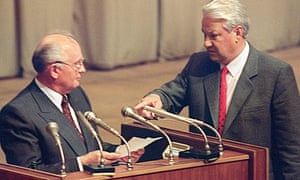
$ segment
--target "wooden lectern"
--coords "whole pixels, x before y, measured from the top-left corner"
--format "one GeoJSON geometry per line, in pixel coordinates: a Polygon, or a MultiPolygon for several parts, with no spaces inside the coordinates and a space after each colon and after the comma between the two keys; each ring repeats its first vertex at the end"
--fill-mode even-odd
{"type": "MultiPolygon", "coordinates": [[[[178,174],[169,179],[173,180],[178,179],[190,179],[213,180],[226,179],[234,180],[232,179],[240,180],[244,179],[255,180],[269,180],[269,155],[268,148],[229,140],[223,140],[224,149],[223,155],[216,161],[208,163],[198,160],[185,161],[179,158],[177,163],[182,165],[171,174],[178,174]],[[190,167],[183,167],[188,166],[190,167]]],[[[173,141],[187,144],[195,148],[203,148],[203,137],[199,134],[175,130],[166,128],[162,128],[170,137],[173,141]]],[[[127,140],[134,136],[141,137],[156,137],[160,134],[152,130],[137,123],[132,123],[130,124],[122,124],[122,134],[127,140]]],[[[156,152],[161,151],[160,147],[165,148],[160,142],[159,146],[149,147],[145,149],[156,152]]],[[[208,137],[209,141],[214,144],[218,144],[218,139],[213,137],[208,137]]],[[[149,160],[149,157],[145,158],[149,160]]],[[[154,160],[155,162],[160,160],[154,160]]]]}
{"type": "MultiPolygon", "coordinates": [[[[218,160],[211,162],[205,162],[201,160],[186,158],[175,158],[173,166],[169,164],[167,159],[155,159],[147,161],[145,157],[145,161],[134,164],[134,168],[132,170],[128,170],[126,165],[120,165],[115,167],[115,174],[111,176],[91,175],[85,172],[80,172],[68,173],[65,177],[58,175],[30,169],[7,164],[0,164],[0,169],[1,179],[13,179],[38,180],[42,179],[65,180],[73,180],[77,179],[92,180],[110,179],[127,180],[135,179],[138,180],[154,180],[158,179],[171,180],[224,180],[267,180],[269,175],[268,168],[268,149],[262,147],[241,143],[225,140],[223,140],[224,150],[223,154],[218,160]]],[[[201,146],[202,136],[197,134],[169,129],[163,128],[173,141],[184,143],[196,148],[201,146]]],[[[139,137],[155,137],[160,135],[158,133],[150,129],[135,123],[129,124],[122,124],[122,134],[127,140],[134,136],[139,137]]],[[[145,151],[151,151],[150,154],[166,147],[156,142],[148,146],[145,151]]],[[[215,138],[209,136],[209,142],[216,143],[219,141],[215,138]]],[[[157,158],[158,156],[153,154],[153,156],[157,158]]]]}

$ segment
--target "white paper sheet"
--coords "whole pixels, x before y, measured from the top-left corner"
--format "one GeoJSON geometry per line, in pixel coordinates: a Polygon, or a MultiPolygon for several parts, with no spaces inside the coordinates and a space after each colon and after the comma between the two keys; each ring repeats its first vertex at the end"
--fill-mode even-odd
{"type": "MultiPolygon", "coordinates": [[[[136,137],[132,137],[128,142],[131,153],[133,151],[137,151],[139,149],[145,148],[145,147],[154,142],[162,138],[162,137],[153,138],[151,137],[144,138],[136,137]]],[[[122,157],[128,155],[127,149],[125,145],[121,145],[118,151],[119,152],[121,153],[122,157]]]]}

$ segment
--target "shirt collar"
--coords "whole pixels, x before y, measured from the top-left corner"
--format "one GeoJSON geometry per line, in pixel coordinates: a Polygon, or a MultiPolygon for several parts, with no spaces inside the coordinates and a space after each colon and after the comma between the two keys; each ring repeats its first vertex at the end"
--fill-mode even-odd
{"type": "Polygon", "coordinates": [[[35,78],[35,81],[37,85],[41,90],[51,101],[52,102],[60,109],[61,109],[61,107],[62,95],[51,89],[46,86],[39,81],[37,80],[39,79],[35,78]]]}
{"type": "MultiPolygon", "coordinates": [[[[249,45],[247,41],[245,47],[243,50],[236,58],[227,65],[228,71],[229,72],[231,76],[235,77],[236,76],[241,72],[243,68],[246,63],[249,52],[249,45]]],[[[221,69],[224,66],[220,66],[221,69]]]]}

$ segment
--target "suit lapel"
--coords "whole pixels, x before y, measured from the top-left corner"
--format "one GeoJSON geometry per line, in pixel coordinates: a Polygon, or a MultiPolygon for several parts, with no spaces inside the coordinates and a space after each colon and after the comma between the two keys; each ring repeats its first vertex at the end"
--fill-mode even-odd
{"type": "Polygon", "coordinates": [[[258,61],[257,52],[250,44],[250,50],[247,62],[241,75],[238,82],[230,104],[228,108],[223,134],[225,134],[233,122],[242,107],[254,88],[251,80],[253,77],[257,75],[258,69],[258,61]]]}
{"type": "Polygon", "coordinates": [[[47,123],[52,121],[57,123],[59,128],[59,133],[62,139],[64,139],[67,144],[72,148],[77,155],[82,155],[80,154],[86,153],[86,149],[85,145],[82,141],[78,135],[76,131],[68,121],[67,119],[59,110],[50,100],[37,86],[34,82],[31,91],[32,95],[39,107],[41,112],[38,114],[42,117],[40,118],[46,121],[46,123],[47,123]]]}
{"type": "Polygon", "coordinates": [[[223,133],[226,133],[227,130],[231,125],[233,121],[237,115],[241,108],[253,89],[253,86],[248,76],[243,73],[240,78],[238,84],[237,83],[236,89],[232,98],[231,103],[227,112],[224,128],[223,133]]]}
{"type": "Polygon", "coordinates": [[[207,100],[209,108],[211,115],[212,120],[214,125],[214,127],[218,127],[218,109],[219,101],[218,103],[219,91],[219,77],[220,71],[216,71],[215,73],[211,74],[204,79],[204,86],[207,98],[207,100]]]}
{"type": "Polygon", "coordinates": [[[69,144],[70,148],[78,155],[81,155],[87,152],[86,147],[84,143],[80,137],[77,133],[73,126],[69,123],[65,116],[59,111],[58,112],[55,116],[54,114],[55,112],[44,114],[46,113],[41,113],[41,116],[48,121],[53,121],[57,123],[59,127],[59,133],[62,139],[64,139],[67,144],[69,144]]]}
{"type": "MultiPolygon", "coordinates": [[[[85,141],[87,145],[86,147],[89,149],[90,147],[94,147],[93,145],[95,140],[94,139],[94,138],[91,133],[82,121],[78,116],[77,114],[76,114],[78,121],[79,124],[81,128],[82,133],[85,139],[85,141]]],[[[80,103],[76,97],[77,96],[73,96],[72,98],[71,94],[69,97],[70,103],[72,107],[76,113],[79,111],[81,111],[81,113],[85,113],[80,110],[83,108],[80,108],[80,103]]]]}

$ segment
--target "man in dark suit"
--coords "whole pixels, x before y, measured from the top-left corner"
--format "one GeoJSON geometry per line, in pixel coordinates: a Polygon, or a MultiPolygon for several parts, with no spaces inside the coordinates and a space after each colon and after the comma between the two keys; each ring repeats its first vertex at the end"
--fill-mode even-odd
{"type": "MultiPolygon", "coordinates": [[[[273,57],[267,55],[257,50],[247,42],[246,37],[249,28],[248,17],[244,8],[237,0],[214,0],[203,7],[202,31],[204,35],[204,45],[207,51],[193,54],[182,72],[173,80],[152,91],[139,102],[135,107],[139,114],[149,118],[153,118],[153,114],[143,109],[145,105],[161,108],[173,113],[178,113],[187,105],[189,110],[189,116],[196,119],[203,120],[218,129],[224,138],[262,146],[269,148],[271,160],[270,179],[298,179],[300,175],[300,105],[299,94],[293,71],[290,65],[273,57]],[[220,91],[221,71],[224,66],[227,70],[222,81],[226,83],[224,107],[222,107],[220,91]],[[225,123],[221,124],[224,119],[225,123]]],[[[194,128],[190,127],[191,131],[196,132],[194,128]]]]}
{"type": "MultiPolygon", "coordinates": [[[[83,112],[92,111],[88,97],[79,85],[81,74],[86,71],[83,62],[84,60],[81,49],[77,41],[70,34],[55,34],[46,35],[38,45],[33,55],[32,62],[37,74],[33,81],[2,109],[0,115],[0,137],[2,148],[6,155],[7,162],[13,164],[43,170],[50,172],[59,173],[61,169],[61,158],[56,144],[46,129],[48,122],[56,122],[58,125],[61,142],[66,162],[66,171],[69,172],[83,170],[83,165],[94,164],[99,164],[100,159],[99,146],[87,128],[83,125],[76,115],[77,110],[83,112]],[[66,103],[70,113],[72,124],[63,113],[61,104],[64,96],[70,103],[66,103]]],[[[103,154],[105,164],[110,164],[116,161],[120,160],[120,154],[114,152],[118,146],[103,142],[103,154]]],[[[133,161],[137,160],[143,152],[143,149],[132,153],[133,161]]]]}

